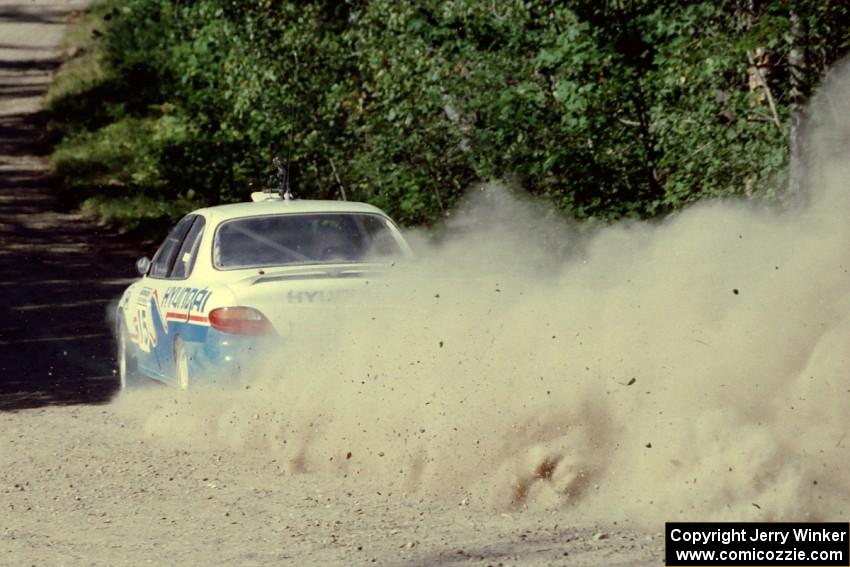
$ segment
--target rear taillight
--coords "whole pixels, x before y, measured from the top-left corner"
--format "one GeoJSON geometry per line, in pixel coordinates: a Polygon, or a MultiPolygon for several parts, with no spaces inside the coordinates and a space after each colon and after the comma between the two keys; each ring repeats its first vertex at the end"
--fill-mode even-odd
{"type": "Polygon", "coordinates": [[[249,335],[260,335],[271,334],[273,331],[272,325],[264,315],[258,310],[248,307],[223,307],[212,310],[209,315],[209,320],[211,327],[219,331],[227,333],[249,335]]]}

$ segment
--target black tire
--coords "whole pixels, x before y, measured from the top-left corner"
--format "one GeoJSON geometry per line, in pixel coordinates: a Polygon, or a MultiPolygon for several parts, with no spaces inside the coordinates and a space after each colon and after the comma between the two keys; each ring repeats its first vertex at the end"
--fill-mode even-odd
{"type": "Polygon", "coordinates": [[[126,326],[122,320],[118,327],[117,338],[117,352],[118,370],[120,382],[121,391],[136,388],[142,384],[142,378],[138,370],[138,366],[136,358],[132,353],[132,348],[126,326]]]}
{"type": "Polygon", "coordinates": [[[178,335],[174,341],[175,384],[179,390],[188,390],[190,387],[189,360],[182,340],[178,335]]]}

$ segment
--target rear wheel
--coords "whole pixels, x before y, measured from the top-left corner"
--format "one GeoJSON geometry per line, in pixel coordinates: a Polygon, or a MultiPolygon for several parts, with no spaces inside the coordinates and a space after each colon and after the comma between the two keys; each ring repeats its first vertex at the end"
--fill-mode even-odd
{"type": "Polygon", "coordinates": [[[136,358],[132,353],[132,348],[127,330],[123,320],[119,325],[117,341],[118,342],[117,349],[118,369],[121,390],[125,390],[136,387],[140,384],[140,378],[136,358]]]}
{"type": "Polygon", "coordinates": [[[177,387],[182,390],[188,390],[190,381],[189,372],[189,362],[183,342],[178,336],[174,343],[175,377],[177,387]]]}

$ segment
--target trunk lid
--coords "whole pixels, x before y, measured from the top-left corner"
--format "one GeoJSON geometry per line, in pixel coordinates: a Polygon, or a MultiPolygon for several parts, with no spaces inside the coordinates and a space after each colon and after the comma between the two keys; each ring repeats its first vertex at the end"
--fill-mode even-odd
{"type": "Polygon", "coordinates": [[[252,275],[233,283],[229,287],[235,296],[236,304],[258,309],[269,319],[278,335],[288,339],[303,339],[326,336],[334,330],[335,324],[346,310],[369,303],[373,291],[381,285],[377,282],[392,266],[384,264],[333,264],[267,269],[254,271],[252,275]]]}

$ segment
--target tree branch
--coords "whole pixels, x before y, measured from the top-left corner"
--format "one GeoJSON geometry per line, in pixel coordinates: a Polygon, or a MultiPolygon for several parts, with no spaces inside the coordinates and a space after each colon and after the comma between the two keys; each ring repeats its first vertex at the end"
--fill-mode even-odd
{"type": "Polygon", "coordinates": [[[782,127],[771,91],[758,65],[757,66],[750,51],[747,49],[747,56],[749,64],[753,67],[755,73],[765,91],[768,102],[775,125],[781,131],[782,127]]]}

